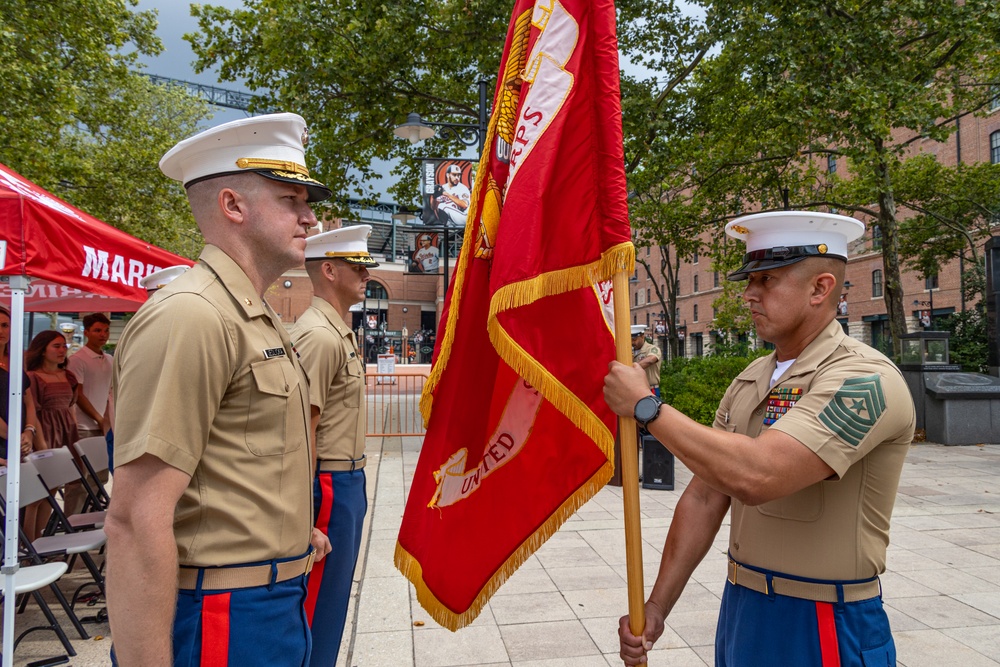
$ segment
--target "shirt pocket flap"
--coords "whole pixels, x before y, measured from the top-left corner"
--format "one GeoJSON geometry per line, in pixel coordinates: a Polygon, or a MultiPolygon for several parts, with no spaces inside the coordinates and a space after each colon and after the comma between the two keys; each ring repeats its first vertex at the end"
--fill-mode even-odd
{"type": "Polygon", "coordinates": [[[250,365],[257,390],[261,393],[283,397],[288,397],[298,384],[298,379],[291,364],[281,357],[257,362],[250,365]]]}

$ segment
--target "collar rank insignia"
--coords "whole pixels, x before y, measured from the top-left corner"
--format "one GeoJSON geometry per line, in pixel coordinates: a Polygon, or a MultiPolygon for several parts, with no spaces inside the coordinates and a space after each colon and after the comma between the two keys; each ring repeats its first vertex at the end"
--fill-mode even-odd
{"type": "Polygon", "coordinates": [[[282,347],[277,347],[275,348],[268,348],[263,350],[264,355],[266,359],[270,359],[274,358],[285,357],[286,355],[285,349],[282,347]]]}
{"type": "Polygon", "coordinates": [[[792,408],[802,395],[802,388],[775,388],[770,391],[767,404],[763,425],[770,425],[776,422],[781,416],[792,408]]]}

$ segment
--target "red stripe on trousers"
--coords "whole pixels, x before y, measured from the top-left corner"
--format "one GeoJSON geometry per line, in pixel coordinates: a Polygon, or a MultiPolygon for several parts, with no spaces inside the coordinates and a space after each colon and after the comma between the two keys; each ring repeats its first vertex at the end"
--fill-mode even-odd
{"type": "Polygon", "coordinates": [[[816,609],[818,632],[820,646],[822,667],[840,667],[839,649],[833,604],[816,601],[816,609]]]}
{"type": "MultiPolygon", "coordinates": [[[[320,474],[319,478],[321,490],[321,499],[320,510],[314,526],[325,534],[329,534],[329,525],[333,500],[333,489],[331,476],[326,474],[320,474]]],[[[308,579],[307,597],[305,603],[305,609],[309,626],[311,627],[324,572],[325,558],[314,564],[308,579]]]]}
{"type": "Polygon", "coordinates": [[[203,596],[202,608],[201,667],[228,667],[229,634],[230,628],[230,592],[203,596]]]}

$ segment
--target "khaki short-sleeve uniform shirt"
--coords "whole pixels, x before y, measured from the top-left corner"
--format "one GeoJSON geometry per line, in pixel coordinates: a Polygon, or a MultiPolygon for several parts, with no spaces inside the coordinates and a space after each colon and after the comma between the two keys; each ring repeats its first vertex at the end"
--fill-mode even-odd
{"type": "Polygon", "coordinates": [[[633,362],[636,363],[649,356],[657,357],[657,361],[644,369],[647,377],[647,382],[651,388],[660,386],[660,373],[662,362],[660,351],[658,347],[645,339],[643,345],[637,350],[633,349],[633,362]]]}
{"type": "Polygon", "coordinates": [[[781,430],[814,452],[836,472],[832,477],[788,496],[752,508],[733,498],[730,552],[738,562],[792,575],[827,580],[853,580],[870,578],[884,571],[889,524],[903,462],[912,440],[916,420],[912,400],[900,372],[883,354],[844,334],[838,322],[833,321],[799,356],[774,386],[769,388],[771,376],[776,367],[774,354],[757,360],[733,381],[721,403],[713,427],[756,437],[768,428],[781,430]]]}
{"type": "Polygon", "coordinates": [[[123,466],[147,453],[192,476],[174,511],[174,530],[181,566],[222,566],[302,555],[308,550],[312,523],[312,465],[308,440],[309,410],[307,381],[286,333],[273,310],[262,300],[241,268],[219,249],[209,244],[194,267],[152,297],[126,326],[115,356],[116,435],[116,465],[123,466]]]}
{"type": "Polygon", "coordinates": [[[317,458],[321,460],[340,461],[360,459],[364,455],[365,445],[366,415],[362,408],[365,386],[365,370],[360,358],[354,334],[333,307],[324,299],[313,297],[311,305],[289,330],[301,362],[310,381],[309,390],[310,403],[319,409],[320,417],[317,427],[317,458]]]}

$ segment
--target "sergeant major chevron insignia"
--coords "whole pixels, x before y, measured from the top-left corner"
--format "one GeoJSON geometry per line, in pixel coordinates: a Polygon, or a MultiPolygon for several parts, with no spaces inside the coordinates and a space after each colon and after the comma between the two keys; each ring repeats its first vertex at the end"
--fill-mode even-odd
{"type": "Polygon", "coordinates": [[[853,446],[857,447],[878,420],[886,406],[879,375],[875,374],[870,376],[845,380],[841,387],[820,414],[819,418],[822,423],[845,442],[853,446]]]}

